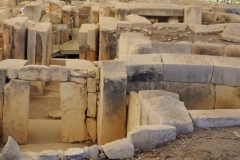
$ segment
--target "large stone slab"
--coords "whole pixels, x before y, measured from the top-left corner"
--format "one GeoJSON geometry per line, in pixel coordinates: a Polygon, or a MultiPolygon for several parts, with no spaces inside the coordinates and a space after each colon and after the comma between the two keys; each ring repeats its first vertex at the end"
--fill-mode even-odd
{"type": "Polygon", "coordinates": [[[212,127],[225,127],[236,126],[240,126],[240,110],[238,109],[218,109],[214,110],[189,110],[189,114],[190,114],[193,120],[194,126],[199,127],[207,128],[212,127]]]}
{"type": "Polygon", "coordinates": [[[236,42],[240,42],[240,35],[235,33],[238,33],[240,26],[240,24],[238,23],[230,23],[232,24],[228,24],[228,25],[221,35],[221,39],[228,41],[236,42]]]}
{"type": "Polygon", "coordinates": [[[168,96],[162,96],[153,98],[145,99],[144,99],[141,105],[143,118],[142,119],[143,125],[170,125],[176,127],[177,132],[182,133],[192,133],[194,128],[193,127],[192,121],[189,115],[187,110],[184,105],[184,103],[172,97],[168,96]]]}
{"type": "Polygon", "coordinates": [[[171,43],[165,42],[159,42],[158,44],[157,42],[158,49],[158,53],[175,53],[190,54],[192,53],[192,43],[186,42],[171,43]]]}
{"type": "Polygon", "coordinates": [[[189,28],[196,34],[206,34],[219,33],[224,31],[225,27],[221,25],[190,25],[189,28]]]}
{"type": "Polygon", "coordinates": [[[127,15],[126,18],[126,20],[130,21],[132,24],[132,29],[137,29],[139,30],[143,28],[152,28],[152,24],[151,23],[147,18],[140,16],[136,14],[130,14],[132,15],[127,15]]]}
{"type": "Polygon", "coordinates": [[[139,148],[145,150],[151,150],[155,148],[156,148],[163,143],[170,141],[172,141],[176,139],[176,128],[172,126],[164,125],[146,125],[142,126],[135,126],[132,131],[127,133],[127,137],[129,140],[134,146],[134,147],[139,148]]]}
{"type": "Polygon", "coordinates": [[[224,50],[225,45],[224,44],[216,43],[209,43],[197,42],[192,44],[192,54],[205,55],[219,56],[223,56],[224,50]]]}
{"type": "Polygon", "coordinates": [[[189,24],[197,24],[201,25],[202,23],[202,7],[200,6],[187,5],[185,6],[184,7],[184,23],[189,24]]]}
{"type": "Polygon", "coordinates": [[[97,122],[95,118],[87,118],[86,120],[86,124],[88,132],[92,141],[92,142],[96,142],[97,140],[97,122]]]}
{"type": "Polygon", "coordinates": [[[240,86],[240,66],[239,62],[240,58],[230,57],[221,57],[213,56],[212,59],[214,66],[214,70],[212,78],[211,83],[223,85],[232,86],[240,86]]]}
{"type": "Polygon", "coordinates": [[[123,55],[119,56],[119,59],[125,62],[126,66],[127,78],[128,83],[141,82],[158,82],[163,80],[163,65],[162,60],[160,54],[152,54],[134,55],[130,55],[126,54],[128,55],[123,55]]]}
{"type": "Polygon", "coordinates": [[[240,105],[239,92],[240,88],[238,87],[233,87],[221,85],[216,85],[216,101],[215,108],[218,109],[240,109],[240,105]]]}
{"type": "Polygon", "coordinates": [[[68,81],[70,78],[70,72],[69,68],[61,66],[55,65],[50,65],[49,68],[49,80],[52,81],[68,81]]]}
{"type": "Polygon", "coordinates": [[[237,6],[229,5],[218,5],[216,6],[211,6],[211,12],[221,12],[225,13],[238,14],[240,13],[240,7],[236,5],[237,6]]]}
{"type": "Polygon", "coordinates": [[[216,23],[240,23],[240,15],[234,14],[225,13],[215,12],[213,22],[216,23]]]}
{"type": "Polygon", "coordinates": [[[240,57],[240,45],[229,45],[225,47],[224,50],[224,56],[231,57],[240,57]]]}
{"type": "Polygon", "coordinates": [[[40,2],[31,2],[27,4],[26,4],[24,8],[24,16],[29,17],[29,20],[31,20],[35,22],[38,22],[40,20],[42,11],[42,7],[40,6],[42,6],[40,2]]]}
{"type": "Polygon", "coordinates": [[[210,56],[201,55],[183,54],[161,54],[163,60],[164,66],[164,81],[177,82],[201,83],[210,83],[212,77],[213,69],[213,64],[210,56]]]}
{"type": "Polygon", "coordinates": [[[85,113],[87,106],[87,90],[86,85],[77,84],[72,82],[61,82],[60,85],[61,108],[62,114],[61,119],[62,117],[61,124],[61,130],[62,142],[77,142],[89,140],[89,136],[85,122],[85,113]]]}
{"type": "Polygon", "coordinates": [[[49,76],[49,70],[47,66],[39,65],[29,65],[25,66],[19,67],[17,69],[18,78],[24,80],[41,81],[48,81],[50,79],[49,76]]]}
{"type": "Polygon", "coordinates": [[[8,58],[17,59],[25,59],[26,49],[26,32],[28,25],[28,18],[26,17],[17,17],[10,19],[6,19],[3,24],[3,37],[4,41],[3,48],[3,59],[10,59],[8,58]]]}
{"type": "Polygon", "coordinates": [[[7,139],[10,135],[16,140],[18,144],[26,144],[28,139],[28,130],[29,110],[29,105],[30,89],[30,85],[29,81],[17,80],[12,79],[9,83],[5,85],[4,90],[4,97],[3,118],[3,135],[2,140],[5,144],[7,141],[7,139]]]}
{"type": "Polygon", "coordinates": [[[12,159],[16,160],[20,160],[22,159],[22,155],[20,151],[20,148],[15,140],[10,136],[9,135],[6,145],[5,145],[1,154],[1,159],[5,160],[12,159]]]}
{"type": "Polygon", "coordinates": [[[125,64],[123,61],[102,61],[101,66],[100,93],[100,97],[98,109],[97,125],[98,131],[97,129],[98,137],[98,144],[100,145],[119,139],[124,138],[126,134],[126,129],[125,125],[126,121],[126,97],[127,81],[127,77],[126,73],[125,64]]]}
{"type": "Polygon", "coordinates": [[[129,10],[130,14],[136,14],[146,16],[167,16],[183,17],[184,13],[183,8],[178,5],[174,4],[170,4],[156,3],[131,3],[127,6],[129,6],[129,10]]]}

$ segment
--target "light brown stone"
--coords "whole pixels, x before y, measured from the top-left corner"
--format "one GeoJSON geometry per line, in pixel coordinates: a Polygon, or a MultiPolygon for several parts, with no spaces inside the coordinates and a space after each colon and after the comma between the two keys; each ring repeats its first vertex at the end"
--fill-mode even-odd
{"type": "Polygon", "coordinates": [[[97,141],[97,122],[95,118],[87,118],[86,120],[86,124],[88,132],[92,141],[95,142],[97,141]]]}
{"type": "Polygon", "coordinates": [[[88,100],[87,113],[87,117],[96,117],[97,111],[97,94],[95,93],[88,93],[88,100]]]}

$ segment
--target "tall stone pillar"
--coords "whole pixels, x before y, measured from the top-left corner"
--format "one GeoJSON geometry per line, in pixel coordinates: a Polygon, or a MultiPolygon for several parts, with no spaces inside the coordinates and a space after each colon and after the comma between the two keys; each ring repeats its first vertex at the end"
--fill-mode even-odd
{"type": "Polygon", "coordinates": [[[3,24],[3,38],[4,42],[3,47],[3,59],[24,59],[26,58],[25,54],[26,56],[26,32],[28,25],[28,18],[26,17],[16,17],[14,18],[5,20],[3,24]]]}
{"type": "Polygon", "coordinates": [[[65,24],[66,24],[66,30],[63,30],[63,36],[62,40],[63,38],[63,43],[64,43],[69,41],[70,25],[70,24],[71,8],[72,7],[67,5],[63,7],[62,10],[62,23],[65,24]]]}

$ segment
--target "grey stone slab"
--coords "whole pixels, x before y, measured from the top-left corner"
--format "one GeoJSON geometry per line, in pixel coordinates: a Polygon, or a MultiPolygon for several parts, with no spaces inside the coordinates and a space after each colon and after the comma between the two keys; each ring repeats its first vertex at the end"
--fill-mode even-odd
{"type": "Polygon", "coordinates": [[[190,54],[192,53],[192,43],[186,42],[171,43],[165,42],[159,42],[158,45],[158,53],[175,53],[190,54]]]}
{"type": "Polygon", "coordinates": [[[228,24],[228,25],[221,35],[221,39],[228,41],[236,42],[240,42],[240,32],[239,34],[240,23],[230,23],[232,24],[228,24]]]}
{"type": "Polygon", "coordinates": [[[230,86],[240,86],[240,58],[234,57],[223,57],[213,56],[212,59],[214,65],[214,69],[213,76],[211,82],[212,83],[216,84],[220,84],[230,86]]]}
{"type": "Polygon", "coordinates": [[[207,128],[212,127],[225,127],[236,126],[240,126],[240,109],[217,109],[215,110],[189,110],[189,114],[190,114],[193,120],[194,126],[199,127],[207,128]]]}
{"type": "Polygon", "coordinates": [[[167,81],[174,82],[180,82],[199,83],[210,83],[213,71],[213,64],[210,56],[201,55],[183,54],[161,54],[163,60],[164,66],[164,81],[169,82],[167,81]]]}

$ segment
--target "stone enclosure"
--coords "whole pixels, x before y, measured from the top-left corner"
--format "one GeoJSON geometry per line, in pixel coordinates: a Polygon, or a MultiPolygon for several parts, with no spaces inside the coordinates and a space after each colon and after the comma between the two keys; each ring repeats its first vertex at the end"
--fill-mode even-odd
{"type": "Polygon", "coordinates": [[[40,153],[30,153],[33,158],[80,159],[86,157],[95,159],[100,158],[119,159],[133,157],[135,147],[146,150],[151,150],[163,143],[174,140],[177,134],[193,134],[196,127],[209,128],[207,127],[240,126],[240,102],[239,98],[240,82],[240,36],[238,32],[240,24],[240,9],[239,5],[231,6],[221,3],[214,3],[199,1],[186,1],[182,0],[170,1],[159,0],[152,2],[145,1],[139,2],[128,1],[124,2],[116,1],[73,1],[44,0],[35,2],[23,1],[17,6],[11,1],[0,9],[0,24],[2,32],[0,36],[0,46],[2,50],[0,57],[0,133],[3,143],[7,143],[1,155],[9,158],[8,148],[15,147],[14,155],[27,158],[30,154],[21,154],[17,144],[27,144],[29,136],[29,118],[30,94],[32,86],[42,91],[46,82],[60,82],[61,143],[75,143],[89,141],[98,144],[88,148],[71,148],[66,151],[44,151],[40,153]],[[24,11],[19,10],[24,7],[24,11]]]}

